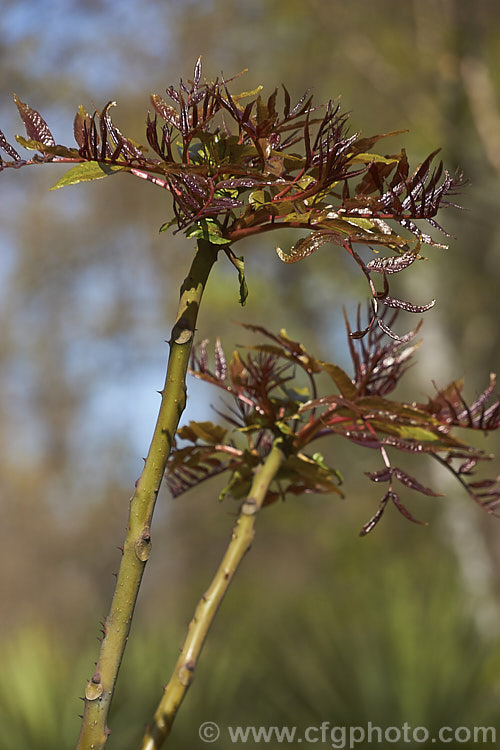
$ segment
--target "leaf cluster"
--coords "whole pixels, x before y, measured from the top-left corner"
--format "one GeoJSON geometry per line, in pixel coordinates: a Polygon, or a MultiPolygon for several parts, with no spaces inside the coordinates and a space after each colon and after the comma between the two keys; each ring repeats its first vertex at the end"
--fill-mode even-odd
{"type": "Polygon", "coordinates": [[[391,394],[410,365],[419,342],[404,342],[387,339],[380,328],[372,327],[364,339],[352,339],[350,325],[346,322],[353,372],[352,377],[337,364],[320,360],[308,353],[302,344],[289,338],[285,331],[275,334],[260,326],[246,325],[247,329],[264,337],[264,342],[235,352],[228,362],[219,340],[215,346],[215,365],[210,368],[206,341],[202,342],[193,354],[192,375],[221,389],[232,400],[222,413],[226,427],[208,422],[193,422],[179,430],[174,449],[169,460],[166,476],[171,491],[176,496],[216,475],[227,473],[230,478],[220,497],[245,498],[255,469],[262,461],[276,437],[281,437],[286,459],[266,498],[267,505],[289,494],[320,493],[342,494],[339,488],[342,478],[338,470],[327,466],[320,452],[306,452],[307,448],[320,438],[342,437],[352,444],[379,451],[383,465],[381,470],[367,474],[374,483],[387,483],[387,488],[373,517],[364,525],[361,533],[366,534],[376,525],[390,501],[409,520],[419,523],[401,501],[397,485],[428,496],[437,496],[436,492],[390,461],[389,452],[426,454],[447,468],[464,487],[474,500],[492,514],[500,503],[500,479],[475,479],[477,463],[493,458],[456,434],[460,430],[488,432],[500,428],[500,402],[495,393],[495,377],[491,374],[489,386],[468,406],[462,394],[462,382],[456,381],[438,391],[424,403],[398,401],[391,394]],[[322,395],[318,391],[318,377],[327,374],[330,385],[322,395]],[[297,377],[301,372],[307,386],[301,385],[297,377]]]}
{"type": "Polygon", "coordinates": [[[235,266],[237,259],[228,246],[244,236],[289,226],[310,232],[286,253],[276,248],[283,262],[296,262],[328,242],[348,249],[368,277],[374,299],[383,298],[389,306],[387,275],[403,269],[419,258],[420,243],[437,244],[415,222],[421,220],[440,230],[435,218],[440,207],[455,205],[450,199],[464,183],[461,172],[449,173],[440,162],[434,166],[436,150],[412,171],[405,152],[383,155],[373,151],[374,146],[394,132],[366,137],[348,131],[348,116],[333,99],[322,106],[316,106],[308,90],[294,105],[285,86],[263,99],[261,88],[236,94],[229,90],[234,79],[218,78],[214,81],[201,80],[201,60],[196,61],[192,80],[166,88],[166,98],[156,93],[150,96],[152,111],[147,113],[146,134],[149,149],[123,134],[111,118],[112,101],[91,115],[80,105],[74,120],[75,147],[58,146],[41,114],[14,97],[26,130],[27,138],[16,136],[20,145],[37,153],[31,160],[24,160],[0,131],[0,147],[13,161],[0,160],[0,169],[50,161],[74,165],[56,184],[56,188],[125,171],[170,192],[174,215],[161,229],[176,225],[190,236],[226,246],[228,255],[235,266]],[[352,248],[357,243],[388,248],[393,254],[364,263],[352,248]],[[371,273],[384,274],[384,291],[377,293],[371,281],[371,273]]]}

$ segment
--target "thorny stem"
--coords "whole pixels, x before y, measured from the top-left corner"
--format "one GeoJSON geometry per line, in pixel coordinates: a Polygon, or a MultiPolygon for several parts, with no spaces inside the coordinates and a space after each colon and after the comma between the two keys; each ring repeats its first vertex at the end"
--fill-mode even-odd
{"type": "Polygon", "coordinates": [[[144,736],[141,750],[158,750],[168,736],[180,706],[194,677],[194,673],[200,654],[217,611],[240,564],[253,541],[255,520],[265,498],[270,484],[276,475],[285,457],[281,447],[282,439],[278,438],[274,443],[264,462],[256,470],[248,498],[243,502],[232,536],[221,563],[209,587],[198,603],[181,652],[153,719],[144,736]]]}
{"type": "Polygon", "coordinates": [[[164,389],[161,393],[161,404],[155,429],[143,470],[130,503],[128,527],[110,611],[103,624],[103,637],[99,656],[93,675],[87,684],[85,692],[85,706],[77,750],[103,750],[110,731],[107,727],[107,718],[119,669],[127,641],[135,605],[145,566],[151,551],[151,522],[155,504],[178,423],[186,402],[186,390],[185,381],[200,302],[210,271],[216,260],[218,248],[203,240],[199,240],[197,251],[188,274],[180,290],[180,300],[176,319],[170,338],[170,352],[164,389]]]}

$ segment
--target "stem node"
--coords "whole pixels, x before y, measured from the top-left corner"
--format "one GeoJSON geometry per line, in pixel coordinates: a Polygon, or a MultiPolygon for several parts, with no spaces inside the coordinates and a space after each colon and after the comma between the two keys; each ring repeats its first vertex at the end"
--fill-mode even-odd
{"type": "Polygon", "coordinates": [[[242,503],[240,511],[242,515],[247,515],[251,516],[255,515],[258,511],[258,506],[257,501],[253,498],[249,497],[242,503]]]}

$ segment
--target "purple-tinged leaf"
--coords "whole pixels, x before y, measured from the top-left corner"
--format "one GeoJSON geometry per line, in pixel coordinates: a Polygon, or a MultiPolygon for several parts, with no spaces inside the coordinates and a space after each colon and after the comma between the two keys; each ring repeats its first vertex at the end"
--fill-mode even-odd
{"type": "Polygon", "coordinates": [[[180,98],[178,92],[172,87],[174,86],[169,86],[166,90],[167,95],[174,101],[178,104],[180,102],[180,98]]]}
{"type": "Polygon", "coordinates": [[[328,231],[316,231],[311,233],[306,237],[301,239],[293,245],[288,254],[283,252],[280,247],[276,247],[276,251],[280,259],[286,263],[294,263],[299,261],[315,252],[321,246],[328,243],[339,244],[344,244],[344,239],[334,232],[328,231]]]}
{"type": "Polygon", "coordinates": [[[109,108],[116,106],[116,101],[108,101],[100,114],[98,111],[101,140],[101,160],[103,160],[107,157],[111,157],[113,149],[110,139],[110,135],[112,138],[112,123],[109,114],[109,108]]]}
{"type": "MultiPolygon", "coordinates": [[[[354,379],[361,395],[375,395],[384,396],[394,389],[408,368],[410,358],[419,346],[419,341],[407,347],[396,341],[388,341],[382,330],[377,326],[370,327],[365,331],[368,335],[354,343],[352,334],[348,319],[344,312],[349,348],[354,367],[355,375],[354,379]]],[[[389,316],[386,308],[381,316],[391,329],[399,314],[397,310],[389,316]]],[[[361,312],[358,306],[357,324],[361,329],[361,312]]]]}
{"type": "Polygon", "coordinates": [[[116,106],[116,102],[110,101],[105,106],[100,116],[101,120],[101,128],[103,135],[103,143],[107,137],[110,152],[113,145],[108,140],[110,135],[116,145],[114,149],[110,154],[111,161],[116,160],[121,152],[125,152],[125,155],[134,158],[139,158],[144,156],[142,149],[138,147],[135,143],[123,135],[113,122],[109,113],[110,106],[116,106]]]}
{"type": "Polygon", "coordinates": [[[391,499],[393,503],[398,510],[405,518],[413,523],[420,525],[427,526],[428,524],[417,519],[412,515],[409,511],[401,502],[397,493],[391,492],[391,499]]]}
{"type": "Polygon", "coordinates": [[[418,252],[414,251],[408,251],[399,255],[382,257],[373,259],[366,264],[367,270],[379,273],[390,274],[399,272],[409,266],[419,257],[418,252]]]}
{"type": "Polygon", "coordinates": [[[157,113],[162,117],[170,124],[180,130],[181,126],[179,116],[175,109],[167,104],[162,97],[156,94],[152,94],[150,98],[152,104],[157,113]]]}
{"type": "Polygon", "coordinates": [[[207,347],[210,339],[203,339],[197,346],[193,347],[191,358],[191,369],[195,370],[197,367],[199,372],[203,374],[208,372],[208,360],[207,347]]]}
{"type": "Polygon", "coordinates": [[[45,145],[56,146],[55,141],[45,121],[38,112],[19,100],[16,94],[14,94],[14,99],[19,112],[25,126],[28,137],[30,139],[38,141],[45,145]]]}
{"type": "Polygon", "coordinates": [[[168,462],[165,476],[167,484],[174,498],[179,496],[202,482],[227,471],[236,468],[242,460],[238,457],[223,459],[219,457],[220,452],[212,446],[193,445],[186,448],[180,448],[175,447],[168,462]]]}
{"type": "Polygon", "coordinates": [[[395,341],[401,344],[405,344],[413,340],[417,333],[419,329],[420,325],[413,330],[401,336],[397,334],[388,326],[385,323],[381,318],[377,318],[377,324],[382,331],[395,341]]]}
{"type": "MultiPolygon", "coordinates": [[[[187,136],[190,127],[188,105],[180,92],[180,130],[183,136],[187,136]]],[[[184,138],[184,142],[186,145],[186,141],[184,138]]],[[[182,87],[182,81],[181,83],[181,89],[182,87]]]]}
{"type": "Polygon", "coordinates": [[[490,384],[469,407],[462,396],[463,381],[457,381],[453,382],[438,392],[434,398],[429,400],[428,404],[421,407],[429,413],[438,417],[446,425],[487,431],[497,429],[500,425],[500,402],[497,397],[487,408],[487,401],[492,397],[496,382],[495,375],[490,374],[490,384]]]}
{"type": "Polygon", "coordinates": [[[438,497],[443,496],[439,493],[435,493],[432,489],[427,487],[423,485],[417,480],[402,470],[398,468],[394,468],[392,471],[393,476],[397,479],[404,485],[409,488],[416,491],[428,496],[438,497]]]}
{"type": "Polygon", "coordinates": [[[80,105],[74,119],[73,128],[75,140],[79,147],[81,149],[85,148],[87,142],[90,119],[89,115],[82,105],[80,105]]]}
{"type": "MultiPolygon", "coordinates": [[[[500,502],[500,475],[493,480],[485,480],[486,486],[479,486],[474,487],[474,485],[482,485],[483,481],[469,483],[465,480],[460,466],[458,469],[453,466],[453,459],[458,457],[459,453],[452,451],[444,458],[438,454],[433,457],[453,474],[476,503],[491,514],[496,515],[496,509],[500,502]],[[486,490],[482,492],[478,491],[480,489],[486,490]]],[[[471,457],[474,459],[489,459],[493,456],[485,456],[482,452],[478,451],[471,457]]]]}
{"type": "Polygon", "coordinates": [[[289,113],[289,118],[299,116],[306,113],[309,109],[310,105],[312,101],[312,97],[309,97],[306,102],[306,98],[311,90],[307,88],[304,93],[293,108],[289,113]]]}
{"type": "Polygon", "coordinates": [[[375,136],[360,138],[356,140],[353,146],[353,153],[356,154],[364,152],[370,151],[372,148],[379,140],[400,135],[407,132],[406,130],[397,130],[391,132],[375,135],[375,136]]]}
{"type": "MultiPolygon", "coordinates": [[[[190,91],[186,84],[184,83],[182,79],[180,79],[180,89],[179,94],[181,91],[183,92],[189,96],[191,92],[190,91]]],[[[182,94],[181,97],[182,99],[182,94]]]]}
{"type": "Polygon", "coordinates": [[[217,190],[226,189],[249,188],[253,188],[257,186],[264,186],[273,184],[269,180],[265,180],[265,178],[256,176],[257,177],[231,178],[217,183],[217,190]]]}
{"type": "Polygon", "coordinates": [[[433,307],[435,303],[435,299],[429,303],[422,305],[415,305],[403,300],[390,297],[386,295],[386,296],[377,298],[381,303],[388,307],[400,309],[412,313],[422,313],[427,311],[433,307]]]}
{"type": "Polygon", "coordinates": [[[3,133],[0,130],[0,148],[2,149],[10,156],[16,161],[20,161],[21,158],[17,151],[8,143],[3,133]]]}
{"type": "Polygon", "coordinates": [[[496,486],[498,483],[499,479],[498,477],[494,479],[489,479],[479,480],[474,482],[470,482],[468,486],[474,489],[484,489],[488,488],[489,489],[496,486]]]}
{"type": "Polygon", "coordinates": [[[375,472],[364,472],[373,482],[384,482],[388,481],[392,478],[393,472],[391,468],[385,466],[385,468],[375,472]]]}
{"type": "Polygon", "coordinates": [[[99,160],[99,150],[100,138],[95,119],[95,116],[93,116],[90,121],[89,140],[89,151],[90,149],[89,157],[95,160],[99,160]]]}
{"type": "Polygon", "coordinates": [[[225,355],[219,338],[217,337],[215,345],[215,375],[217,379],[221,381],[225,381],[227,376],[227,364],[225,355]]]}
{"type": "Polygon", "coordinates": [[[496,377],[495,373],[490,373],[490,383],[488,387],[481,393],[475,401],[471,404],[470,409],[471,414],[476,414],[487,402],[493,394],[494,390],[496,386],[496,377]]]}
{"type": "Polygon", "coordinates": [[[402,515],[411,522],[421,525],[427,525],[427,523],[420,521],[413,516],[401,502],[398,494],[390,490],[389,490],[380,501],[379,506],[376,512],[372,517],[362,528],[359,536],[365,536],[375,527],[380,520],[386,508],[389,501],[391,501],[402,515]]]}
{"type": "Polygon", "coordinates": [[[198,85],[201,78],[202,66],[201,60],[201,56],[198,58],[194,68],[193,81],[195,89],[196,89],[198,85]]]}
{"type": "Polygon", "coordinates": [[[476,466],[478,461],[478,457],[474,457],[468,459],[461,464],[458,469],[458,474],[463,475],[468,475],[472,474],[476,466]]]}
{"type": "Polygon", "coordinates": [[[360,533],[360,536],[364,536],[371,532],[376,525],[377,525],[381,518],[391,497],[391,493],[389,491],[381,500],[378,508],[376,512],[367,523],[364,524],[360,533]]]}
{"type": "Polygon", "coordinates": [[[291,99],[290,95],[286,87],[282,84],[282,86],[284,93],[284,101],[285,99],[284,108],[284,113],[285,119],[287,118],[290,112],[291,100],[291,99]]]}

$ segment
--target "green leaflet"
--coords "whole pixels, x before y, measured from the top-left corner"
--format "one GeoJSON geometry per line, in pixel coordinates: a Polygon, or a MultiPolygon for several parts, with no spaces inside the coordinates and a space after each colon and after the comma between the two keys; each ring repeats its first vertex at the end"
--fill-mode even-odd
{"type": "Polygon", "coordinates": [[[256,88],[250,91],[245,91],[235,95],[234,93],[232,96],[233,100],[237,102],[244,98],[251,97],[256,95],[260,93],[263,89],[263,85],[258,85],[256,88]]]}
{"type": "Polygon", "coordinates": [[[341,473],[336,469],[334,469],[326,465],[322,454],[316,451],[310,458],[319,466],[330,474],[335,476],[339,484],[343,484],[343,477],[341,473]]]}
{"type": "Polygon", "coordinates": [[[209,444],[219,444],[223,442],[228,430],[209,421],[200,422],[190,421],[189,425],[186,425],[180,428],[177,433],[180,438],[189,440],[195,444],[199,438],[200,439],[209,444]]]}
{"type": "Polygon", "coordinates": [[[291,426],[286,422],[282,420],[275,421],[275,425],[283,435],[288,436],[293,436],[293,430],[291,426]]]}
{"type": "Polygon", "coordinates": [[[292,483],[296,482],[298,477],[309,491],[321,493],[333,493],[343,497],[343,493],[338,487],[341,481],[341,476],[337,471],[324,465],[321,454],[315,454],[313,458],[301,453],[300,454],[290,455],[280,470],[278,477],[281,479],[289,479],[292,483]]]}
{"type": "Polygon", "coordinates": [[[387,164],[391,164],[399,162],[399,157],[385,157],[381,155],[373,153],[358,153],[351,157],[350,161],[353,162],[364,162],[362,163],[378,162],[387,164]]]}
{"type": "Polygon", "coordinates": [[[248,289],[245,278],[244,260],[243,256],[237,257],[228,246],[225,250],[226,255],[237,270],[238,274],[239,288],[239,302],[241,306],[245,305],[248,294],[248,289]]]}
{"type": "Polygon", "coordinates": [[[218,497],[218,501],[223,501],[227,495],[236,500],[242,499],[247,496],[251,486],[253,472],[253,468],[258,464],[258,458],[247,451],[245,451],[241,464],[233,471],[230,479],[227,485],[220,493],[218,497]]]}
{"type": "MultiPolygon", "coordinates": [[[[397,425],[396,431],[398,436],[404,439],[409,439],[417,441],[433,442],[437,441],[446,445],[452,444],[456,444],[454,439],[445,435],[441,437],[437,435],[429,430],[422,427],[410,425],[397,425]]],[[[388,431],[386,424],[384,429],[388,431]]]]}
{"type": "MultiPolygon", "coordinates": [[[[212,219],[202,219],[198,221],[186,231],[186,237],[197,239],[204,239],[212,244],[217,245],[230,244],[231,241],[222,236],[222,232],[217,222],[212,219]]],[[[159,230],[163,232],[163,227],[159,230]]]]}
{"type": "Polygon", "coordinates": [[[259,188],[259,189],[254,190],[249,194],[248,198],[249,204],[257,206],[262,206],[267,204],[271,202],[272,198],[269,192],[263,189],[259,188]]]}
{"type": "Polygon", "coordinates": [[[291,401],[295,403],[307,403],[311,397],[309,388],[305,387],[286,387],[282,384],[281,390],[289,399],[291,401]]]}
{"type": "Polygon", "coordinates": [[[336,364],[319,361],[317,362],[321,367],[332,379],[342,395],[343,396],[348,399],[355,399],[357,394],[357,389],[350,378],[345,371],[336,364]]]}
{"type": "Polygon", "coordinates": [[[248,294],[248,289],[245,278],[244,265],[244,260],[243,255],[239,257],[235,256],[234,261],[238,271],[239,291],[240,296],[239,301],[241,306],[245,305],[248,294]]]}
{"type": "Polygon", "coordinates": [[[69,158],[79,158],[79,153],[77,149],[69,148],[59,145],[47,145],[42,143],[42,142],[31,139],[27,139],[20,135],[16,135],[16,140],[20,145],[28,150],[33,150],[57,156],[69,158]]]}
{"type": "Polygon", "coordinates": [[[118,172],[125,170],[125,166],[114,165],[110,165],[100,162],[92,161],[78,164],[66,172],[56,183],[50,190],[58,189],[70,185],[85,181],[90,181],[106,177],[118,172]]]}
{"type": "Polygon", "coordinates": [[[171,226],[177,225],[177,219],[175,216],[174,218],[162,224],[159,230],[160,233],[167,231],[171,226]]]}
{"type": "Polygon", "coordinates": [[[387,420],[371,419],[370,422],[375,429],[404,440],[411,440],[424,445],[430,450],[436,452],[445,448],[453,447],[460,448],[466,448],[466,445],[461,441],[449,435],[437,433],[423,427],[411,425],[400,424],[387,420]]]}
{"type": "MultiPolygon", "coordinates": [[[[296,186],[303,190],[304,190],[317,180],[311,175],[305,174],[300,179],[296,181],[296,186]]],[[[330,191],[330,186],[326,192],[327,195],[330,191]]]]}

